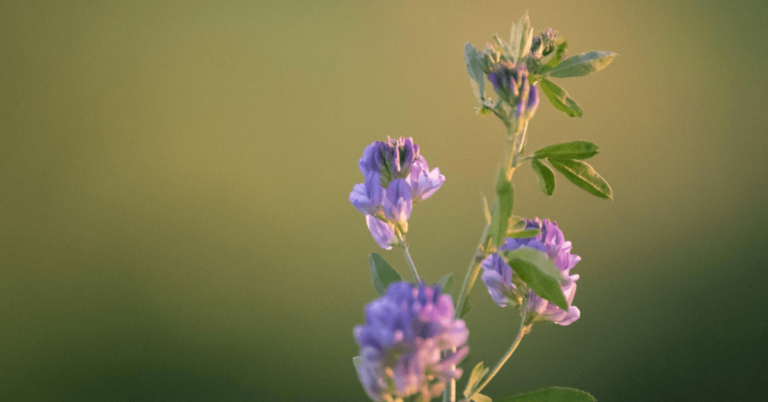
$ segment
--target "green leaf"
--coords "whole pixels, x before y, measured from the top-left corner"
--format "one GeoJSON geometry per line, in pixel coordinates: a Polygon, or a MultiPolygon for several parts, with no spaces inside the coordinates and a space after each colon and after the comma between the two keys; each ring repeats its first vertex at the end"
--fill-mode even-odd
{"type": "Polygon", "coordinates": [[[510,217],[509,226],[506,235],[507,238],[528,238],[533,237],[540,233],[540,229],[530,229],[526,230],[526,225],[527,223],[525,219],[521,217],[514,215],[510,217]]]}
{"type": "Polygon", "coordinates": [[[357,357],[353,357],[353,363],[356,370],[358,370],[359,367],[362,361],[362,357],[360,356],[355,356],[357,357]]]}
{"type": "Polygon", "coordinates": [[[515,53],[513,54],[514,60],[519,60],[526,56],[530,52],[533,36],[533,30],[530,25],[530,21],[528,13],[527,11],[519,22],[515,36],[511,45],[516,47],[512,49],[515,53]]]}
{"type": "Polygon", "coordinates": [[[495,246],[499,247],[504,241],[513,207],[514,199],[514,190],[511,183],[507,179],[503,168],[499,174],[497,185],[497,195],[498,205],[492,217],[491,228],[491,237],[495,246]]]}
{"type": "Polygon", "coordinates": [[[473,91],[480,102],[485,101],[484,87],[485,86],[483,69],[484,63],[480,52],[470,43],[466,43],[464,48],[465,52],[465,62],[468,73],[473,83],[473,91]]]}
{"type": "Polygon", "coordinates": [[[564,143],[548,146],[539,150],[534,153],[534,158],[550,158],[548,157],[564,159],[588,159],[599,153],[598,147],[593,143],[585,141],[573,141],[575,142],[564,143]]]}
{"type": "Polygon", "coordinates": [[[584,162],[568,159],[561,159],[549,158],[551,165],[573,183],[590,193],[596,196],[607,199],[613,199],[612,189],[608,183],[588,164],[584,162]]]}
{"type": "Polygon", "coordinates": [[[492,402],[492,400],[490,397],[480,394],[474,394],[470,399],[471,401],[476,402],[492,402]]]}
{"type": "Polygon", "coordinates": [[[554,173],[551,168],[550,168],[537,159],[533,159],[531,162],[532,167],[537,176],[539,186],[546,195],[551,196],[555,190],[556,182],[554,173]]]}
{"type": "Polygon", "coordinates": [[[546,389],[527,393],[502,399],[500,402],[596,402],[595,398],[587,392],[570,388],[556,387],[552,387],[546,389]]]}
{"type": "Polygon", "coordinates": [[[574,101],[562,87],[546,79],[541,79],[540,84],[542,89],[549,100],[555,108],[566,113],[569,117],[582,117],[583,111],[579,105],[574,101]]]}
{"type": "Polygon", "coordinates": [[[438,282],[441,288],[443,294],[450,294],[452,290],[454,281],[453,279],[453,275],[449,273],[441,278],[438,282]]]}
{"type": "Polygon", "coordinates": [[[507,233],[519,232],[524,230],[526,225],[526,221],[523,217],[512,215],[510,218],[509,225],[507,233]]]}
{"type": "Polygon", "coordinates": [[[549,72],[550,76],[561,78],[584,76],[602,69],[612,62],[616,55],[614,52],[600,51],[592,51],[567,58],[549,72]]]}
{"type": "Polygon", "coordinates": [[[534,237],[541,233],[539,229],[529,229],[531,230],[526,230],[515,232],[508,232],[507,235],[508,238],[529,238],[534,237]]]}
{"type": "Polygon", "coordinates": [[[489,369],[484,367],[484,362],[479,362],[473,369],[470,375],[470,377],[466,385],[464,392],[464,396],[467,397],[472,393],[478,384],[485,376],[488,373],[489,369]]]}
{"type": "Polygon", "coordinates": [[[562,59],[566,52],[568,46],[567,42],[563,41],[558,44],[555,52],[547,63],[547,64],[543,66],[538,73],[543,74],[551,70],[562,62],[562,59]]]}
{"type": "Polygon", "coordinates": [[[548,258],[546,254],[538,250],[530,248],[521,248],[516,250],[504,252],[503,255],[508,263],[522,280],[539,296],[551,302],[562,309],[567,311],[569,306],[561,287],[561,283],[565,281],[561,271],[554,265],[553,261],[548,258]]]}
{"type": "Polygon", "coordinates": [[[460,314],[458,318],[462,318],[467,315],[469,311],[470,311],[472,306],[469,300],[469,296],[467,296],[465,300],[460,314]]]}
{"type": "Polygon", "coordinates": [[[402,279],[400,275],[377,253],[371,253],[369,257],[369,262],[372,281],[375,288],[379,295],[384,295],[388,287],[391,283],[401,281],[402,279]]]}
{"type": "Polygon", "coordinates": [[[490,209],[488,205],[487,199],[484,194],[483,196],[483,200],[484,212],[487,224],[491,225],[492,215],[490,209]]]}

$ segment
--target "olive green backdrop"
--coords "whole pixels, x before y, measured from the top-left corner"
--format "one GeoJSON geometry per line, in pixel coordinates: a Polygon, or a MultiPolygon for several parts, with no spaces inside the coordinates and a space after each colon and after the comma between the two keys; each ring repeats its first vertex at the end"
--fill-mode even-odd
{"type": "MultiPolygon", "coordinates": [[[[766,303],[767,179],[766,2],[662,1],[467,2],[175,1],[92,2],[5,1],[0,11],[0,401],[364,401],[351,361],[357,352],[351,327],[362,322],[363,305],[375,297],[368,274],[367,253],[380,251],[368,233],[363,218],[346,200],[353,185],[362,181],[356,162],[366,144],[390,135],[414,136],[431,165],[439,167],[448,179],[440,192],[414,209],[409,235],[413,256],[424,278],[433,281],[449,271],[461,278],[483,225],[481,193],[490,193],[502,150],[503,126],[492,117],[478,118],[463,59],[465,41],[481,46],[495,34],[507,35],[511,24],[528,9],[537,32],[551,26],[569,41],[571,53],[607,49],[620,54],[609,68],[586,78],[559,80],[586,111],[582,119],[568,118],[543,100],[529,131],[531,148],[578,139],[594,141],[603,151],[591,162],[615,188],[615,202],[597,199],[561,179],[553,197],[542,196],[528,167],[516,176],[516,214],[556,219],[582,259],[576,300],[583,317],[570,327],[537,326],[486,392],[496,398],[547,385],[573,386],[591,391],[602,401],[696,401],[755,400],[765,392],[768,322],[766,303]]],[[[469,318],[471,353],[466,365],[493,361],[509,346],[519,321],[513,310],[497,308],[479,286],[469,318]]],[[[400,252],[381,254],[406,273],[400,252]]]]}

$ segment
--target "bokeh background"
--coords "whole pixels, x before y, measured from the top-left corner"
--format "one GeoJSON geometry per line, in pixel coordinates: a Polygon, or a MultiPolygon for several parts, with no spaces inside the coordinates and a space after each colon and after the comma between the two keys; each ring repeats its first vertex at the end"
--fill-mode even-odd
{"type": "MultiPolygon", "coordinates": [[[[528,9],[537,32],[553,26],[568,40],[570,53],[608,49],[620,55],[609,68],[591,76],[559,81],[586,111],[583,119],[568,118],[544,101],[530,127],[530,148],[583,138],[599,144],[603,152],[590,161],[614,187],[615,202],[597,199],[561,179],[553,198],[542,195],[527,167],[516,176],[516,214],[556,219],[583,258],[576,300],[583,317],[570,327],[537,326],[486,392],[496,398],[552,384],[587,389],[603,401],[690,401],[757,400],[765,395],[768,324],[766,284],[767,199],[766,3],[762,1],[523,2],[519,1],[385,1],[55,2],[29,0],[0,3],[0,401],[364,401],[351,361],[357,353],[351,327],[362,322],[363,305],[373,299],[366,254],[377,251],[404,273],[402,254],[378,250],[360,215],[346,200],[353,184],[363,181],[356,164],[365,144],[388,136],[414,136],[428,160],[448,177],[443,189],[413,212],[409,240],[417,266],[428,281],[452,271],[459,283],[483,226],[481,193],[490,193],[501,156],[503,129],[497,119],[477,117],[461,50],[467,40],[480,47],[495,34],[507,35],[511,24],[528,9]]],[[[494,361],[508,346],[519,323],[515,312],[495,307],[482,287],[476,289],[468,321],[472,351],[465,366],[494,361]]]]}

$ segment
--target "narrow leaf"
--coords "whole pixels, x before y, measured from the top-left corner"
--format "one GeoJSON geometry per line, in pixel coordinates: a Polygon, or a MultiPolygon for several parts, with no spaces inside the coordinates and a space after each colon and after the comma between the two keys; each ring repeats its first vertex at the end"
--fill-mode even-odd
{"type": "Polygon", "coordinates": [[[506,178],[503,168],[499,174],[497,185],[497,193],[498,207],[493,213],[491,227],[491,237],[495,246],[499,247],[504,241],[513,207],[514,197],[514,191],[511,183],[506,178]]]}
{"type": "Polygon", "coordinates": [[[466,298],[460,314],[458,318],[462,318],[467,315],[469,311],[470,311],[472,306],[469,300],[469,296],[466,297],[468,298],[466,298]]]}
{"type": "Polygon", "coordinates": [[[587,392],[571,388],[555,387],[527,393],[502,399],[500,402],[596,402],[595,398],[587,392]]]}
{"type": "Polygon", "coordinates": [[[450,294],[452,290],[454,281],[453,279],[453,275],[449,273],[441,278],[438,282],[441,288],[442,293],[445,294],[450,294]]]}
{"type": "Polygon", "coordinates": [[[508,263],[522,280],[539,296],[551,302],[562,309],[567,311],[569,307],[568,303],[562,291],[561,284],[565,279],[561,272],[547,256],[543,252],[530,248],[521,248],[516,250],[504,252],[503,254],[508,263]]]}
{"type": "Polygon", "coordinates": [[[469,399],[472,400],[474,402],[492,402],[492,400],[490,397],[480,394],[475,394],[469,399]]]}
{"type": "MultiPolygon", "coordinates": [[[[509,55],[514,59],[518,53],[518,49],[520,41],[520,37],[521,31],[519,27],[512,23],[511,30],[509,46],[503,49],[507,49],[509,55]]],[[[495,35],[493,39],[496,39],[495,35]]],[[[499,41],[497,39],[497,44],[499,41]]]]}
{"type": "Polygon", "coordinates": [[[540,82],[542,89],[549,100],[555,108],[566,113],[569,117],[582,117],[583,111],[579,105],[574,101],[562,87],[546,79],[542,79],[540,82]]]}
{"type": "Polygon", "coordinates": [[[468,73],[473,83],[473,91],[480,102],[483,102],[485,98],[484,89],[485,81],[484,83],[483,62],[482,57],[477,49],[470,43],[466,43],[464,48],[465,52],[465,62],[468,73]]]}
{"type": "Polygon", "coordinates": [[[526,226],[526,220],[520,216],[512,215],[510,219],[508,228],[507,233],[518,232],[523,231],[526,226]]]}
{"type": "Polygon", "coordinates": [[[484,362],[479,362],[473,369],[470,375],[470,377],[466,385],[464,392],[464,396],[467,397],[473,392],[477,384],[482,380],[484,372],[487,372],[484,366],[484,362]]]}
{"type": "Polygon", "coordinates": [[[535,173],[536,173],[539,186],[546,195],[551,196],[555,190],[556,182],[554,173],[551,168],[550,168],[537,159],[533,159],[531,162],[531,165],[535,173]]]}
{"type": "Polygon", "coordinates": [[[567,58],[556,67],[549,71],[549,75],[560,78],[583,76],[602,69],[612,62],[616,55],[614,52],[600,51],[592,51],[567,58]]]}
{"type": "Polygon", "coordinates": [[[613,199],[612,189],[608,183],[588,164],[584,162],[568,159],[560,159],[550,158],[549,160],[553,167],[569,180],[581,188],[596,196],[607,199],[613,199]]]}
{"type": "Polygon", "coordinates": [[[371,253],[369,257],[369,262],[372,281],[375,289],[379,295],[384,295],[388,287],[391,283],[401,281],[402,279],[400,275],[377,253],[371,253]]]}
{"type": "Polygon", "coordinates": [[[575,142],[564,143],[548,146],[539,150],[534,153],[534,158],[548,158],[548,157],[564,159],[588,159],[599,153],[598,147],[593,143],[585,141],[573,141],[575,142]]]}
{"type": "Polygon", "coordinates": [[[483,196],[483,200],[484,212],[487,224],[491,224],[492,217],[490,209],[488,205],[487,199],[484,194],[483,196]]]}
{"type": "Polygon", "coordinates": [[[529,229],[531,230],[526,230],[515,232],[508,232],[507,235],[508,238],[529,238],[534,237],[541,233],[539,229],[529,229]]]}
{"type": "Polygon", "coordinates": [[[530,21],[529,16],[527,11],[519,22],[518,26],[517,41],[518,39],[517,48],[516,60],[519,60],[526,56],[530,52],[530,48],[532,43],[533,34],[533,30],[530,25],[530,21]]]}

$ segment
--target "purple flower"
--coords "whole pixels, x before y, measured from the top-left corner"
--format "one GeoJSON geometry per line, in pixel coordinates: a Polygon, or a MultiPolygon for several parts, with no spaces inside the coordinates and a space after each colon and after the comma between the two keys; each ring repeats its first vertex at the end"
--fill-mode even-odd
{"type": "Polygon", "coordinates": [[[439,167],[430,171],[427,163],[424,157],[420,156],[413,164],[408,179],[412,192],[412,199],[414,203],[428,198],[433,194],[441,187],[445,180],[444,175],[440,174],[439,167]]]}
{"type": "Polygon", "coordinates": [[[356,184],[350,194],[349,199],[353,206],[359,210],[362,214],[373,214],[379,209],[383,200],[385,191],[381,186],[379,173],[371,171],[366,177],[365,183],[356,184]]]}
{"type": "Polygon", "coordinates": [[[454,367],[466,356],[468,350],[465,344],[468,337],[468,331],[463,320],[454,320],[454,307],[450,295],[441,295],[439,286],[429,287],[424,284],[414,285],[404,282],[396,282],[389,287],[385,295],[366,306],[365,312],[366,324],[355,327],[354,332],[356,341],[360,347],[361,362],[358,368],[358,374],[368,396],[377,401],[389,401],[418,394],[426,400],[438,396],[442,391],[446,382],[460,378],[463,370],[454,367]],[[458,348],[457,352],[441,360],[441,351],[458,348]]]}
{"type": "Polygon", "coordinates": [[[512,276],[513,270],[504,260],[499,254],[494,253],[489,256],[482,262],[481,266],[483,269],[482,280],[488,289],[493,301],[501,307],[506,307],[512,301],[517,304],[514,292],[517,288],[512,282],[512,276]]]}
{"type": "Polygon", "coordinates": [[[389,251],[393,245],[398,245],[398,240],[395,234],[393,226],[387,222],[385,222],[371,215],[366,215],[366,222],[369,230],[372,236],[379,246],[389,251]]]}
{"type": "Polygon", "coordinates": [[[411,187],[405,179],[394,179],[388,186],[385,197],[383,201],[383,208],[385,216],[390,222],[397,223],[401,225],[406,225],[412,210],[412,202],[411,187]]]}
{"type": "MultiPolygon", "coordinates": [[[[580,317],[580,310],[574,306],[570,306],[568,311],[563,310],[546,300],[531,292],[528,304],[528,310],[533,318],[531,322],[549,321],[564,326],[570,325],[580,317]]],[[[563,286],[563,291],[567,300],[569,305],[573,302],[577,284],[573,281],[563,286]]]]}
{"type": "Polygon", "coordinates": [[[396,139],[388,138],[387,142],[377,141],[369,145],[364,151],[363,155],[359,161],[359,167],[363,175],[367,177],[370,172],[378,172],[381,176],[382,186],[386,187],[390,181],[394,179],[407,177],[413,162],[420,158],[419,148],[410,137],[406,138],[401,137],[396,139]]]}
{"type": "Polygon", "coordinates": [[[368,216],[366,219],[372,235],[379,245],[387,250],[394,244],[398,244],[395,232],[396,228],[403,234],[407,232],[407,223],[414,203],[428,198],[441,187],[445,180],[438,167],[430,171],[425,158],[420,155],[418,145],[410,138],[401,137],[397,139],[388,138],[387,142],[377,141],[366,147],[359,161],[359,167],[365,178],[365,182],[355,185],[349,196],[350,203],[362,213],[368,216]]]}
{"type": "MultiPolygon", "coordinates": [[[[524,247],[533,248],[545,253],[568,280],[562,288],[569,305],[572,303],[579,274],[570,275],[570,270],[582,259],[578,256],[571,254],[572,245],[571,241],[565,241],[563,234],[555,222],[536,218],[532,220],[526,220],[525,229],[539,229],[540,233],[535,237],[517,239],[508,237],[498,251],[509,251],[524,247]]],[[[483,261],[482,266],[484,270],[482,278],[495,302],[502,307],[506,306],[510,301],[515,302],[516,289],[512,279],[513,275],[512,268],[497,254],[492,254],[483,261]]],[[[530,291],[527,307],[531,322],[550,321],[560,325],[568,325],[580,317],[580,310],[574,306],[565,311],[530,291]]]]}

